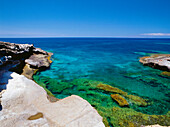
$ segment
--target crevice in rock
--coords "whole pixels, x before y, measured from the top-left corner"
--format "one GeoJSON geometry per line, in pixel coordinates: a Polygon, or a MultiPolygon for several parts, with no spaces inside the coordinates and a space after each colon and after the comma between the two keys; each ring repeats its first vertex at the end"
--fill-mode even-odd
{"type": "Polygon", "coordinates": [[[2,110],[2,106],[0,101],[0,112],[2,110]]]}

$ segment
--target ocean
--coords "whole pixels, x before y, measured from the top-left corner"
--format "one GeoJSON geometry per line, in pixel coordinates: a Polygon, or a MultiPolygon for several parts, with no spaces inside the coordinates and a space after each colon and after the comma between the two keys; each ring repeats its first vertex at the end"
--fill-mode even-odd
{"type": "MultiPolygon", "coordinates": [[[[134,104],[129,102],[129,108],[141,113],[151,115],[161,115],[165,114],[169,111],[170,107],[170,90],[169,92],[170,84],[170,77],[165,76],[160,73],[164,72],[162,71],[145,66],[138,62],[140,57],[149,55],[154,54],[170,54],[170,39],[160,39],[118,38],[0,38],[0,41],[5,41],[13,43],[23,43],[34,44],[34,46],[53,53],[52,60],[53,61],[51,67],[47,70],[37,73],[34,77],[34,79],[38,84],[43,85],[54,94],[57,98],[61,99],[71,95],[78,95],[85,99],[100,112],[105,111],[103,108],[117,107],[121,108],[110,96],[112,93],[106,90],[96,89],[95,84],[99,82],[105,84],[115,87],[126,92],[130,95],[135,95],[147,100],[149,106],[138,106],[134,104]]],[[[106,114],[98,113],[106,117],[109,122],[112,121],[106,114]]]]}

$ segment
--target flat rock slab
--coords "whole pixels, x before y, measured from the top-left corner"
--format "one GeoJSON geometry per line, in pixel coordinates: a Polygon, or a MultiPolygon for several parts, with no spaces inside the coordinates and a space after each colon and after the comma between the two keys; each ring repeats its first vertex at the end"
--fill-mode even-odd
{"type": "Polygon", "coordinates": [[[165,71],[170,71],[170,54],[158,54],[149,56],[143,57],[141,57],[139,61],[145,65],[152,67],[156,69],[157,69],[165,71]]]}
{"type": "Polygon", "coordinates": [[[28,79],[22,75],[19,75],[15,73],[10,74],[13,78],[14,79],[10,79],[6,90],[2,95],[2,110],[0,113],[0,126],[7,127],[20,127],[18,126],[27,127],[33,127],[37,126],[46,127],[104,127],[104,125],[102,121],[102,118],[94,108],[85,100],[78,96],[74,95],[68,97],[53,103],[49,102],[48,98],[47,100],[47,95],[44,89],[38,85],[33,81],[29,79],[28,79]]]}
{"type": "Polygon", "coordinates": [[[29,58],[25,60],[26,63],[32,66],[37,68],[46,67],[46,68],[50,66],[50,61],[47,59],[48,55],[39,54],[35,54],[29,57],[29,58]]]}

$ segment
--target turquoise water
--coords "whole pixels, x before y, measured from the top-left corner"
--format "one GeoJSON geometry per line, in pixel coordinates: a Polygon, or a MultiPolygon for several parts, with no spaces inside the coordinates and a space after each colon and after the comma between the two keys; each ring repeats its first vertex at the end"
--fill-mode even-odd
{"type": "MultiPolygon", "coordinates": [[[[91,80],[100,81],[107,84],[111,85],[131,94],[133,94],[149,100],[152,104],[146,107],[139,107],[132,105],[130,107],[137,111],[148,114],[164,114],[168,112],[170,108],[169,104],[170,96],[169,92],[170,84],[170,77],[162,76],[161,73],[162,71],[154,69],[144,66],[138,62],[139,58],[143,56],[155,53],[170,53],[170,39],[132,39],[98,38],[24,38],[20,39],[14,38],[16,39],[0,39],[2,41],[7,41],[17,43],[33,43],[37,47],[39,47],[47,51],[54,53],[52,57],[53,62],[50,69],[39,73],[35,76],[35,80],[38,82],[40,81],[46,83],[46,87],[58,98],[63,98],[69,96],[73,94],[80,95],[86,99],[85,94],[89,91],[82,89],[78,88],[72,83],[76,80],[84,79],[91,80]],[[56,90],[54,88],[56,84],[56,90]]],[[[92,90],[96,95],[99,94],[110,97],[110,93],[104,93],[100,91],[92,90]]],[[[102,101],[103,105],[105,105],[106,101],[102,101]]],[[[113,102],[113,105],[118,105],[118,104],[113,102]]],[[[109,102],[113,100],[110,98],[109,102]]]]}

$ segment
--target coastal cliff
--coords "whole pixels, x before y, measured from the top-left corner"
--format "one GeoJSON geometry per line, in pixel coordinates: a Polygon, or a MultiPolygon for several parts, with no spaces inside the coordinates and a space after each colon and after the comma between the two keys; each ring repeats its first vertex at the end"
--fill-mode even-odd
{"type": "Polygon", "coordinates": [[[8,70],[16,72],[20,74],[22,74],[26,76],[27,78],[32,79],[33,74],[38,70],[44,70],[50,67],[50,63],[51,63],[50,57],[52,54],[53,53],[48,53],[39,48],[35,48],[33,45],[25,44],[17,44],[6,42],[0,42],[0,66],[4,66],[9,65],[11,66],[8,66],[8,70]]]}
{"type": "Polygon", "coordinates": [[[33,75],[38,71],[41,71],[49,68],[52,61],[50,59],[52,53],[48,53],[39,48],[35,48],[33,45],[25,44],[17,44],[6,42],[0,42],[0,78],[2,79],[0,82],[0,90],[0,102],[2,107],[2,111],[0,111],[0,126],[7,127],[30,126],[59,127],[104,127],[102,120],[102,118],[94,108],[85,100],[78,96],[74,95],[60,100],[54,97],[51,92],[44,88],[44,89],[33,81],[31,80],[33,75]]]}

